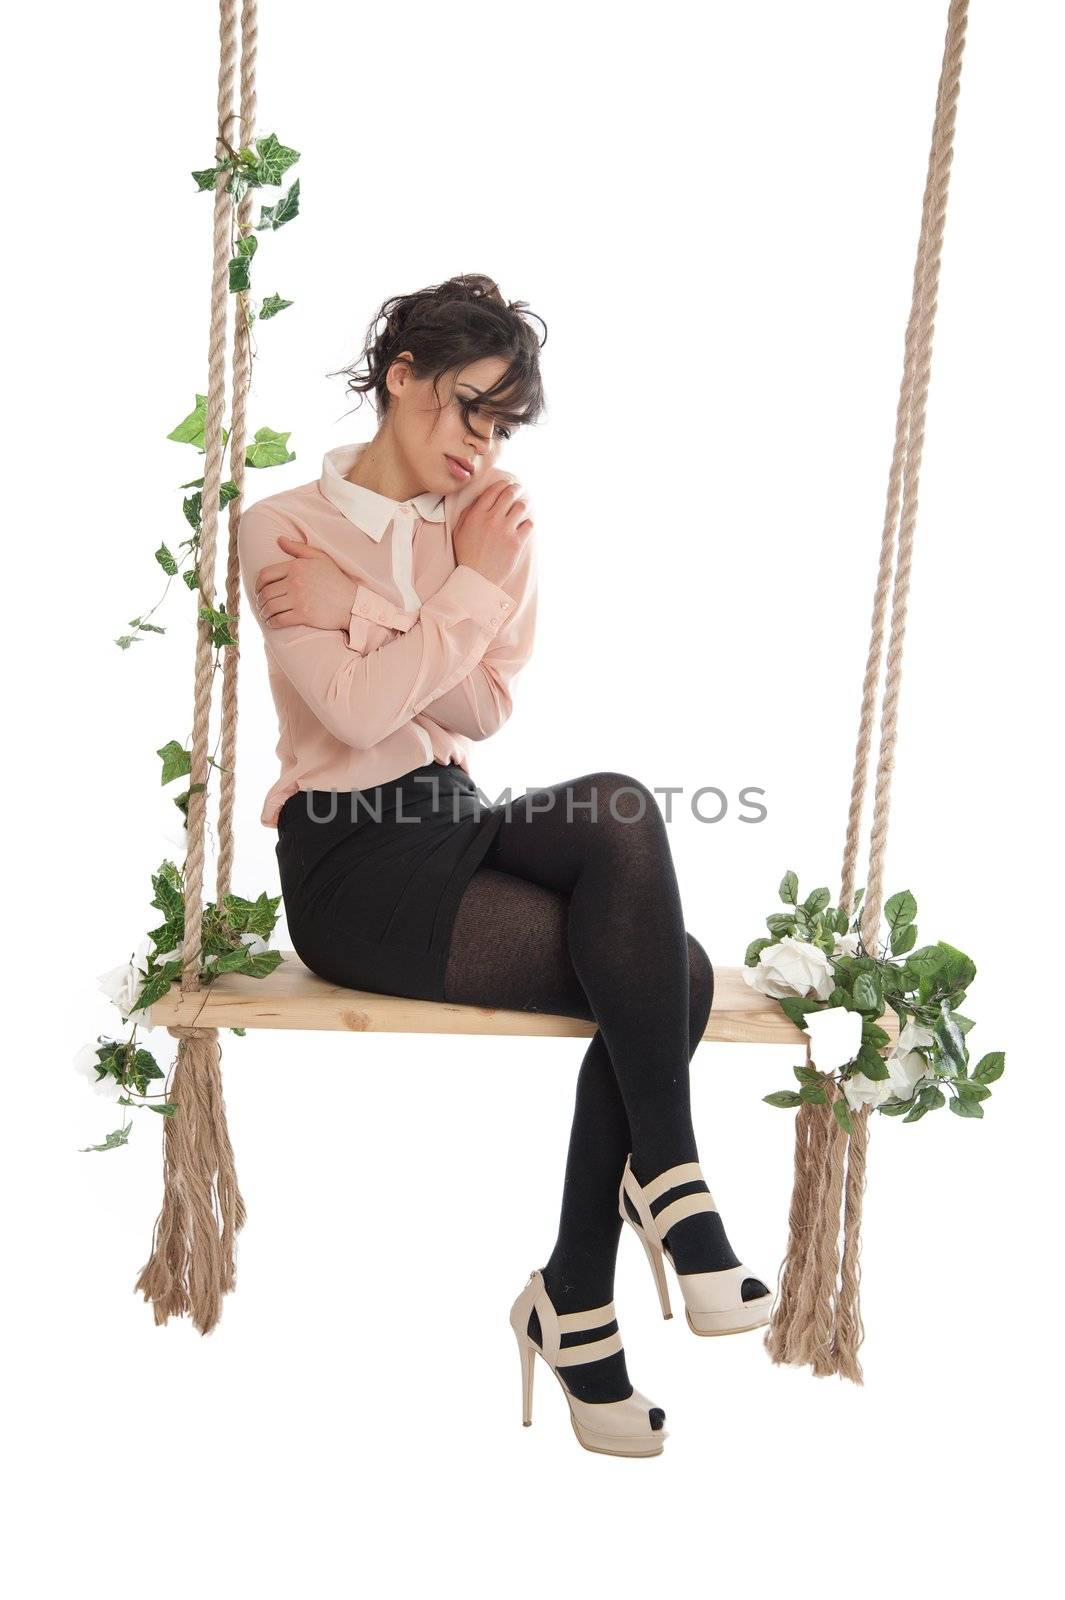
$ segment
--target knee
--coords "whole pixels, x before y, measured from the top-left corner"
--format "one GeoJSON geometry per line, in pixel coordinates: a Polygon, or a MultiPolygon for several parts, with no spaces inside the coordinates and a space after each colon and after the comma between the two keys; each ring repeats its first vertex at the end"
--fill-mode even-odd
{"type": "Polygon", "coordinates": [[[689,932],[687,936],[689,964],[689,1011],[690,1035],[693,1049],[703,1035],[712,1008],[714,993],[714,972],[710,959],[701,944],[689,932]]]}
{"type": "Polygon", "coordinates": [[[650,788],[633,775],[614,771],[600,771],[590,780],[596,792],[598,813],[601,819],[628,822],[661,823],[663,819],[655,796],[650,788]]]}

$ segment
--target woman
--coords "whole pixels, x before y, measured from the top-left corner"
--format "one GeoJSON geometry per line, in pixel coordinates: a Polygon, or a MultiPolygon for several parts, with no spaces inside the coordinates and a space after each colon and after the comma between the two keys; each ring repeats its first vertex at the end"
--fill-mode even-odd
{"type": "Polygon", "coordinates": [[[496,465],[506,439],[543,412],[538,342],[520,303],[506,303],[490,278],[466,276],[386,302],[370,326],[360,361],[346,370],[353,393],[373,392],[380,426],[372,440],[326,453],[320,479],[262,500],[244,512],[238,536],[245,589],[260,621],[279,723],[280,776],[267,796],[261,821],[278,829],[277,853],[289,931],[300,959],[329,982],[385,993],[581,1017],[599,1023],[579,1073],[557,1241],[544,1267],[532,1274],[510,1311],[523,1365],[523,1421],[530,1422],[533,1361],[538,1352],[560,1379],[578,1439],[586,1448],[624,1455],[661,1454],[666,1414],[631,1386],[613,1304],[615,1257],[623,1217],[641,1234],[668,1315],[663,1250],[677,1273],[693,1332],[728,1333],[765,1324],[772,1296],[733,1253],[699,1165],[689,1099],[689,1064],[713,1005],[713,970],[703,947],[686,932],[664,821],[650,790],[629,775],[600,771],[485,807],[468,768],[469,741],[489,737],[511,714],[511,684],[532,651],[536,606],[533,524],[520,484],[496,465]]]}

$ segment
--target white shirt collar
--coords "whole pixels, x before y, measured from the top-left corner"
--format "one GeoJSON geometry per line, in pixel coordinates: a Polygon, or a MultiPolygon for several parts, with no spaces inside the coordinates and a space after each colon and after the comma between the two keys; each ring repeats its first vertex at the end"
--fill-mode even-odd
{"type": "Polygon", "coordinates": [[[420,494],[405,502],[399,502],[348,480],[345,476],[368,446],[366,441],[332,448],[325,453],[319,486],[324,496],[358,527],[379,543],[398,511],[410,507],[421,519],[437,522],[444,520],[443,504],[445,496],[432,491],[420,494]]]}

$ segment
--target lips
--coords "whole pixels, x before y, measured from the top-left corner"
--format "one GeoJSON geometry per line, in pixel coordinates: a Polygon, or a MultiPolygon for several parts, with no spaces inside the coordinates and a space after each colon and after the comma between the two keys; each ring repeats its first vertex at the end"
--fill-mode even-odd
{"type": "Polygon", "coordinates": [[[447,458],[471,476],[473,475],[473,464],[463,459],[447,454],[447,458]]]}

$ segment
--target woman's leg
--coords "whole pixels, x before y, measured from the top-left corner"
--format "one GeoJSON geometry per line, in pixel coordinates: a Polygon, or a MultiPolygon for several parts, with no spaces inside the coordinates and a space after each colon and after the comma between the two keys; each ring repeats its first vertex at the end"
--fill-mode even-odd
{"type": "MultiPolygon", "coordinates": [[[[567,930],[569,896],[482,865],[471,879],[460,903],[453,928],[444,990],[449,1001],[596,1019],[569,957],[567,930]]],[[[558,1232],[552,1254],[541,1271],[553,1303],[561,1314],[596,1307],[613,1300],[616,1253],[621,1226],[617,1195],[624,1165],[632,1145],[627,1113],[602,1035],[598,1032],[591,1038],[578,1075],[558,1232]]],[[[591,1403],[621,1399],[632,1392],[623,1352],[564,1372],[572,1391],[591,1403]]],[[[712,1006],[713,971],[703,947],[689,935],[689,1053],[695,1053],[712,1006]]],[[[529,1332],[539,1342],[540,1332],[534,1315],[529,1332]]]]}
{"type": "MultiPolygon", "coordinates": [[[[674,1164],[698,1160],[689,1099],[689,954],[680,896],[664,820],[652,793],[636,778],[612,772],[596,772],[519,797],[514,801],[482,863],[568,894],[567,942],[573,966],[599,1024],[624,1102],[631,1131],[634,1175],[644,1185],[674,1164]]],[[[701,1212],[678,1221],[669,1231],[669,1246],[679,1273],[707,1271],[738,1265],[716,1212],[701,1212]]],[[[681,1195],[708,1187],[698,1180],[670,1191],[654,1204],[657,1211],[681,1195]]]]}

